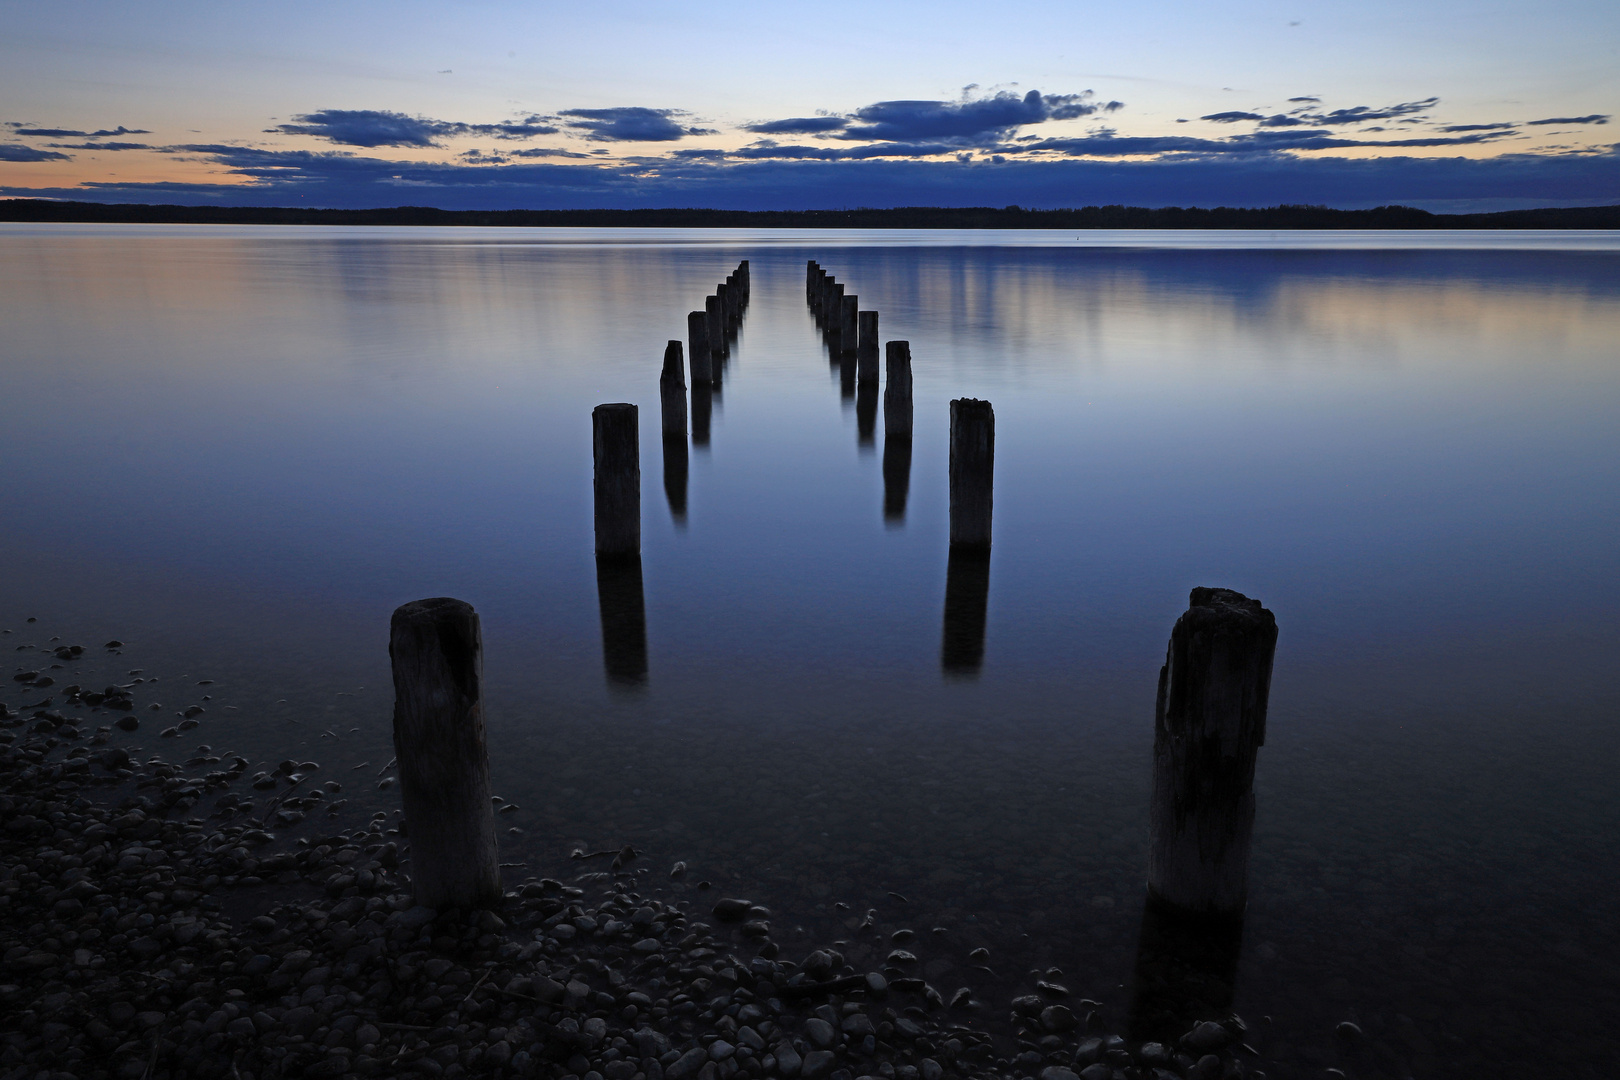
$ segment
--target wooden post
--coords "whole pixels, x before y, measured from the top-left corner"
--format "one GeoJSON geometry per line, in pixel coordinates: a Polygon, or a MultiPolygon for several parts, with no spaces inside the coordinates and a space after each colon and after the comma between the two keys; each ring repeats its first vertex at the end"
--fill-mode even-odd
{"type": "Polygon", "coordinates": [[[402,796],[411,845],[411,874],[415,903],[435,909],[497,907],[503,898],[499,867],[483,711],[480,619],[469,603],[443,597],[410,602],[393,611],[389,648],[395,694],[393,733],[402,796]]]}
{"type": "Polygon", "coordinates": [[[912,378],[909,345],[908,341],[889,341],[886,346],[886,383],[884,397],[884,418],[886,438],[902,436],[910,440],[913,428],[912,378]]]}
{"type": "Polygon", "coordinates": [[[1149,894],[1144,901],[1126,1030],[1132,1042],[1162,1041],[1168,1044],[1193,1029],[1196,1023],[1211,1016],[1229,1016],[1235,997],[1236,976],[1243,935],[1242,917],[1191,915],[1149,894]]]}
{"type": "Polygon", "coordinates": [[[975,675],[982,665],[987,614],[990,555],[988,548],[962,547],[954,546],[949,550],[941,659],[944,672],[954,675],[975,675]]]}
{"type": "Polygon", "coordinates": [[[1277,631],[1274,615],[1257,601],[1226,589],[1196,588],[1191,591],[1188,610],[1175,623],[1160,676],[1155,716],[1154,767],[1148,883],[1150,893],[1182,911],[1200,914],[1240,914],[1245,904],[1248,859],[1254,818],[1253,780],[1257,751],[1264,741],[1269,688],[1277,631]]]}
{"type": "Polygon", "coordinates": [[[990,402],[973,399],[955,399],[950,402],[949,498],[950,510],[950,543],[953,549],[959,546],[987,549],[991,547],[994,446],[994,413],[990,402]]]}
{"type": "Polygon", "coordinates": [[[660,381],[662,428],[664,439],[677,438],[683,441],[687,432],[687,416],[686,385],[681,341],[672,339],[667,344],[660,381]]]}
{"type": "Polygon", "coordinates": [[[718,296],[711,295],[705,298],[705,313],[712,359],[711,368],[711,381],[719,382],[720,370],[720,362],[725,354],[725,323],[718,296]]]}
{"type": "Polygon", "coordinates": [[[851,294],[842,296],[839,314],[839,322],[842,350],[851,354],[855,353],[858,342],[858,296],[851,294]]]}
{"type": "Polygon", "coordinates": [[[688,314],[688,353],[690,360],[692,379],[694,386],[712,382],[712,352],[709,342],[706,311],[693,311],[688,314]]]}
{"type": "Polygon", "coordinates": [[[634,404],[612,403],[597,406],[593,411],[594,489],[596,553],[600,556],[623,556],[640,555],[640,488],[638,410],[634,404]]]}
{"type": "Polygon", "coordinates": [[[858,336],[857,353],[859,382],[876,384],[879,378],[879,344],[878,333],[879,313],[875,311],[858,311],[858,336]]]}
{"type": "Polygon", "coordinates": [[[597,559],[600,616],[602,625],[605,673],[610,683],[634,687],[646,683],[648,670],[642,568],[639,556],[613,557],[599,555],[597,559]]]}

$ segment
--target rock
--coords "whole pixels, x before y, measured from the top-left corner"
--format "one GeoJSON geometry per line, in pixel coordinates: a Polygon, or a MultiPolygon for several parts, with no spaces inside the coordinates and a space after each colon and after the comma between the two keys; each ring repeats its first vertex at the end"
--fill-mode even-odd
{"type": "Polygon", "coordinates": [[[805,1031],[808,1038],[818,1047],[824,1049],[829,1048],[834,1045],[837,1039],[837,1035],[831,1024],[818,1017],[813,1017],[805,1021],[805,1031]]]}
{"type": "Polygon", "coordinates": [[[717,1062],[730,1058],[735,1052],[735,1046],[722,1039],[716,1039],[708,1048],[710,1059],[717,1062]]]}
{"type": "Polygon", "coordinates": [[[938,1062],[931,1057],[927,1057],[918,1062],[918,1068],[924,1080],[939,1080],[943,1075],[943,1069],[938,1062]]]}
{"type": "Polygon", "coordinates": [[[686,1080],[695,1075],[698,1070],[708,1059],[708,1051],[702,1047],[695,1047],[686,1051],[675,1061],[665,1067],[666,1080],[686,1080]]]}
{"type": "Polygon", "coordinates": [[[1340,1037],[1345,1039],[1356,1040],[1361,1038],[1363,1034],[1362,1029],[1354,1023],[1349,1021],[1343,1021],[1338,1024],[1335,1029],[1335,1034],[1340,1037]]]}
{"type": "Polygon", "coordinates": [[[774,1052],[778,1071],[785,1077],[793,1077],[799,1075],[802,1067],[802,1059],[789,1043],[784,1042],[778,1045],[774,1052]]]}
{"type": "Polygon", "coordinates": [[[1235,1041],[1231,1033],[1220,1024],[1212,1021],[1202,1021],[1182,1038],[1182,1043],[1192,1049],[1205,1052],[1222,1048],[1235,1041]]]}
{"type": "Polygon", "coordinates": [[[1075,1028],[1078,1022],[1073,1012],[1065,1006],[1059,1005],[1051,1005],[1041,1010],[1040,1017],[1041,1027],[1049,1033],[1060,1033],[1069,1031],[1075,1028]]]}
{"type": "Polygon", "coordinates": [[[712,911],[716,918],[724,922],[740,922],[747,916],[752,903],[748,900],[731,898],[724,898],[717,901],[714,905],[712,911]]]}
{"type": "Polygon", "coordinates": [[[1050,1066],[1041,1070],[1038,1075],[1040,1080],[1078,1080],[1077,1076],[1072,1070],[1059,1066],[1050,1066]]]}
{"type": "Polygon", "coordinates": [[[829,1050],[815,1050],[805,1055],[799,1074],[807,1080],[813,1080],[830,1072],[836,1062],[836,1058],[829,1050]]]}
{"type": "Polygon", "coordinates": [[[121,730],[128,732],[132,732],[138,729],[140,725],[139,720],[132,716],[127,715],[119,718],[114,725],[121,730]]]}
{"type": "Polygon", "coordinates": [[[1104,1064],[1099,1063],[1085,1066],[1079,1074],[1079,1080],[1111,1080],[1114,1070],[1104,1064]]]}

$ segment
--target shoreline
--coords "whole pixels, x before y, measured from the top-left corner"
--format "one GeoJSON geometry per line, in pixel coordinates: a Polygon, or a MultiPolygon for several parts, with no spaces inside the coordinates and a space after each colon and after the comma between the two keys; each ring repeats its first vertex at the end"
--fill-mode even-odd
{"type": "MultiPolygon", "coordinates": [[[[249,775],[247,758],[199,752],[182,761],[132,757],[134,698],[59,687],[43,665],[19,690],[68,690],[85,715],[70,717],[46,701],[4,715],[0,740],[0,951],[6,959],[0,1001],[15,1019],[0,1051],[0,1080],[49,1075],[100,1078],[464,1075],[589,1080],[937,1079],[961,1076],[1069,1080],[1265,1076],[1240,1057],[1241,1021],[1199,1024],[1177,1044],[1130,1043],[1104,1030],[1096,1005],[1050,983],[1010,1002],[982,1003],[964,988],[948,996],[917,976],[912,931],[895,932],[883,970],[856,971],[835,947],[814,948],[794,962],[772,940],[769,910],[684,881],[684,864],[661,870],[627,847],[601,872],[578,852],[576,883],[534,875],[508,888],[501,912],[439,913],[414,906],[408,895],[408,831],[395,811],[376,806],[366,827],[324,834],[309,813],[342,791],[311,762],[283,761],[274,774],[249,775]],[[212,816],[192,815],[207,798],[212,816]]],[[[69,663],[79,655],[61,646],[54,658],[69,663]]]]}

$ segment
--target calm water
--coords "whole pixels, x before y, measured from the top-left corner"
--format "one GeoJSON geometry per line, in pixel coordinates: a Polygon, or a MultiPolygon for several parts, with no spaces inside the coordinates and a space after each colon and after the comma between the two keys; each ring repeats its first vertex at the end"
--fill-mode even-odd
{"type": "MultiPolygon", "coordinates": [[[[143,671],[137,701],[163,703],[139,734],[148,750],[240,749],[256,759],[317,758],[331,777],[374,776],[390,755],[386,619],[403,600],[454,594],[482,612],[496,788],[518,804],[502,854],[538,873],[572,874],[567,852],[633,843],[649,852],[656,880],[676,858],[726,892],[770,904],[787,954],[836,937],[855,964],[878,964],[887,948],[853,931],[869,907],[885,931],[908,926],[936,987],[971,986],[998,1006],[1048,968],[1126,1024],[1142,917],[1153,694],[1168,632],[1194,584],[1233,587],[1265,601],[1281,626],[1235,1004],[1276,1076],[1317,1076],[1330,1064],[1363,1076],[1612,1075],[1620,1068],[1620,735],[1620,623],[1620,242],[1605,234],[1208,234],[845,233],[4,226],[0,231],[1,625],[8,645],[92,645],[73,682],[143,671]],[[641,405],[647,683],[629,689],[606,679],[591,532],[590,408],[620,399],[641,405]],[[868,439],[803,303],[804,259],[814,257],[881,314],[882,338],[911,341],[917,428],[904,519],[885,521],[882,420],[868,439]],[[942,672],[948,399],[988,397],[997,411],[996,528],[982,669],[972,678],[942,672]],[[754,298],[714,407],[710,445],[692,448],[684,520],[666,502],[656,396],[662,346],[740,258],[751,259],[754,298]],[[157,739],[158,720],[208,692],[207,715],[179,746],[157,739]],[[1342,1059],[1332,1028],[1349,1018],[1370,1035],[1361,1059],[1342,1059]],[[967,950],[984,944],[995,976],[970,970],[967,950]]],[[[398,798],[349,781],[355,818],[398,798]]]]}

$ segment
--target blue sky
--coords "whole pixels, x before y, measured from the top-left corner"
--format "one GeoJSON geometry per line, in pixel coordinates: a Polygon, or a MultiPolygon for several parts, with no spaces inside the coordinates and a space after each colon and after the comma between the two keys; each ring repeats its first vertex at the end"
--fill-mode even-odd
{"type": "Polygon", "coordinates": [[[1362,206],[1399,202],[1442,210],[1620,203],[1620,3],[1571,0],[1537,3],[1143,3],[1111,10],[1038,2],[1012,7],[962,2],[816,5],[735,4],[299,3],[7,3],[0,10],[0,195],[248,205],[508,207],[713,206],[745,209],[901,205],[1265,205],[1287,201],[1362,206]]]}

